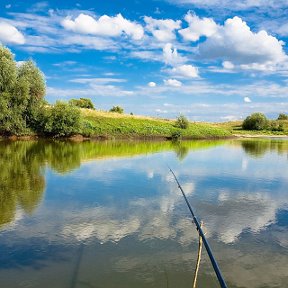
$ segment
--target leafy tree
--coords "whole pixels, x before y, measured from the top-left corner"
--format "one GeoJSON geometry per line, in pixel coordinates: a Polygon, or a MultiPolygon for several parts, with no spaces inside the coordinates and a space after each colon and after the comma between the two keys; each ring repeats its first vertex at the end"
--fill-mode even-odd
{"type": "Polygon", "coordinates": [[[122,107],[118,106],[113,106],[109,111],[109,112],[113,112],[117,113],[122,114],[124,113],[124,109],[122,107]]]}
{"type": "Polygon", "coordinates": [[[33,61],[29,60],[23,64],[18,68],[18,82],[17,87],[19,87],[21,82],[22,87],[24,84],[27,93],[22,96],[22,100],[25,101],[26,99],[26,108],[24,114],[28,126],[35,129],[37,128],[40,107],[43,103],[43,99],[45,95],[46,91],[46,86],[43,73],[39,69],[33,61]]]}
{"type": "Polygon", "coordinates": [[[38,111],[45,93],[45,83],[43,75],[41,72],[32,61],[28,61],[17,68],[13,55],[10,50],[0,45],[0,133],[9,134],[14,134],[18,135],[27,133],[31,128],[35,130],[37,123],[38,111]]]}
{"type": "Polygon", "coordinates": [[[179,115],[181,116],[177,117],[175,124],[176,127],[183,129],[187,129],[189,125],[189,121],[188,120],[184,115],[179,115]]]}
{"type": "Polygon", "coordinates": [[[24,109],[21,99],[27,91],[27,87],[21,82],[17,86],[17,67],[13,55],[10,50],[0,45],[0,132],[7,134],[18,134],[25,129],[25,122],[22,116],[23,109],[24,109]]]}
{"type": "Polygon", "coordinates": [[[288,115],[284,113],[280,113],[277,119],[278,120],[288,120],[288,115]]]}
{"type": "Polygon", "coordinates": [[[69,136],[74,134],[79,133],[80,125],[80,112],[79,108],[72,105],[68,103],[57,101],[55,105],[45,111],[44,120],[46,122],[44,126],[44,132],[57,136],[69,136]]]}
{"type": "Polygon", "coordinates": [[[242,127],[245,130],[263,130],[267,128],[269,123],[268,119],[266,117],[263,113],[261,113],[257,112],[259,113],[254,113],[247,117],[246,118],[243,122],[242,127]]]}
{"type": "Polygon", "coordinates": [[[72,99],[68,102],[71,104],[80,108],[93,109],[95,109],[93,104],[91,100],[92,99],[85,98],[81,98],[79,99],[72,99]]]}

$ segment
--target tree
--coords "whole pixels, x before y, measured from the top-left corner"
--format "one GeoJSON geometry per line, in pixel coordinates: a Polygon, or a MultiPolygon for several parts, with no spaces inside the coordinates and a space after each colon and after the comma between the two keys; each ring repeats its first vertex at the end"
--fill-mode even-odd
{"type": "Polygon", "coordinates": [[[17,85],[17,67],[13,55],[10,50],[0,45],[0,132],[7,134],[19,134],[26,128],[25,122],[22,116],[23,111],[25,108],[25,103],[23,104],[21,99],[27,91],[27,86],[23,82],[19,82],[19,85],[17,85]]]}
{"type": "Polygon", "coordinates": [[[30,129],[36,130],[37,126],[39,108],[42,104],[43,98],[45,94],[45,82],[43,74],[32,61],[28,61],[18,67],[10,50],[3,46],[0,46],[0,132],[6,134],[25,134],[30,129]]]}
{"type": "Polygon", "coordinates": [[[177,117],[175,124],[176,127],[183,129],[187,129],[189,125],[189,121],[188,120],[184,115],[179,115],[181,116],[177,117]]]}
{"type": "Polygon", "coordinates": [[[0,46],[0,92],[1,94],[6,92],[11,93],[13,90],[16,82],[17,76],[17,68],[16,63],[14,60],[13,54],[10,51],[10,50],[3,46],[0,46]]]}
{"type": "Polygon", "coordinates": [[[44,132],[57,136],[69,136],[74,134],[79,133],[80,125],[80,112],[79,108],[72,105],[68,103],[57,101],[55,105],[54,105],[48,110],[46,110],[46,116],[45,114],[46,121],[44,129],[44,132]]]}
{"type": "Polygon", "coordinates": [[[85,98],[81,98],[79,99],[72,99],[68,102],[71,104],[80,108],[93,109],[95,109],[93,104],[91,100],[92,99],[85,98]]]}
{"type": "Polygon", "coordinates": [[[280,113],[277,119],[278,120],[288,120],[288,115],[284,113],[280,113]]]}
{"type": "Polygon", "coordinates": [[[257,112],[259,113],[254,113],[247,117],[246,118],[243,122],[242,127],[245,130],[263,130],[267,128],[269,123],[268,119],[266,117],[263,113],[261,113],[257,112]]]}
{"type": "Polygon", "coordinates": [[[44,76],[43,74],[32,60],[23,63],[18,69],[18,73],[17,82],[18,80],[17,88],[22,82],[22,85],[27,85],[28,93],[27,97],[22,97],[23,101],[27,100],[24,116],[26,120],[29,127],[36,129],[38,124],[39,110],[46,92],[46,86],[44,76]]]}
{"type": "Polygon", "coordinates": [[[113,106],[109,111],[109,112],[113,112],[117,113],[122,114],[124,113],[124,109],[122,107],[118,106],[113,106]]]}

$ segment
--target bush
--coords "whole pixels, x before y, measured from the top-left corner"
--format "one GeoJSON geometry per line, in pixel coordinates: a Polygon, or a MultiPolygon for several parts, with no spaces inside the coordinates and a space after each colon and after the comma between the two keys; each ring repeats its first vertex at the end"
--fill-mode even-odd
{"type": "Polygon", "coordinates": [[[263,130],[267,128],[268,128],[269,121],[268,120],[264,114],[260,113],[254,113],[249,116],[243,121],[242,128],[245,130],[263,130]]]}
{"type": "Polygon", "coordinates": [[[85,98],[81,98],[79,99],[72,99],[68,102],[71,104],[80,108],[93,109],[95,109],[93,104],[91,100],[92,99],[85,98]]]}
{"type": "Polygon", "coordinates": [[[122,107],[118,106],[113,106],[109,111],[109,112],[113,112],[117,113],[122,114],[124,113],[124,109],[122,107]]]}
{"type": "Polygon", "coordinates": [[[288,120],[288,115],[283,113],[280,113],[277,119],[278,120],[288,120]]]}
{"type": "Polygon", "coordinates": [[[187,129],[189,125],[189,121],[188,120],[184,115],[181,115],[176,119],[175,126],[182,129],[187,129]]]}
{"type": "Polygon", "coordinates": [[[182,138],[182,134],[181,131],[178,130],[173,132],[172,131],[171,138],[173,141],[177,141],[181,139],[182,138]]]}
{"type": "Polygon", "coordinates": [[[282,132],[284,131],[284,127],[283,123],[273,120],[275,121],[270,121],[269,125],[269,129],[272,131],[278,131],[282,132]]]}
{"type": "Polygon", "coordinates": [[[57,101],[55,105],[53,105],[50,109],[48,108],[45,115],[46,121],[44,129],[44,132],[57,136],[70,136],[74,134],[79,133],[80,127],[80,109],[68,103],[57,101]]]}

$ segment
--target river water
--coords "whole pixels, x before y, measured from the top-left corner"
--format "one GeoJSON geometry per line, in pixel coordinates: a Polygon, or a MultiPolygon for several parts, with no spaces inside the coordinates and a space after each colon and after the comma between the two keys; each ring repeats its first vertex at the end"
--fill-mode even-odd
{"type": "MultiPolygon", "coordinates": [[[[87,142],[79,143],[43,141],[0,142],[0,287],[54,287],[112,287],[122,288],[143,287],[192,287],[198,248],[198,236],[183,198],[167,166],[173,169],[199,219],[203,221],[207,238],[229,287],[288,287],[288,139],[198,141],[177,143],[165,142],[87,142]]],[[[219,287],[207,254],[203,248],[197,287],[219,287]]]]}

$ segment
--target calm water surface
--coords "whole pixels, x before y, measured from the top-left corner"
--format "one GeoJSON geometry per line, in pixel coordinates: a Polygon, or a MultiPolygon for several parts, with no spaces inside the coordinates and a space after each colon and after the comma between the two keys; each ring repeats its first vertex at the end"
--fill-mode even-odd
{"type": "MultiPolygon", "coordinates": [[[[150,287],[191,287],[193,278],[198,246],[198,237],[184,201],[168,169],[167,164],[173,168],[199,218],[204,221],[204,229],[229,287],[288,287],[288,139],[266,139],[262,140],[197,141],[174,144],[167,142],[100,142],[71,143],[63,142],[0,142],[0,287],[54,287],[115,287],[119,288],[150,287]]],[[[203,249],[198,287],[219,287],[207,255],[203,249]]]]}

